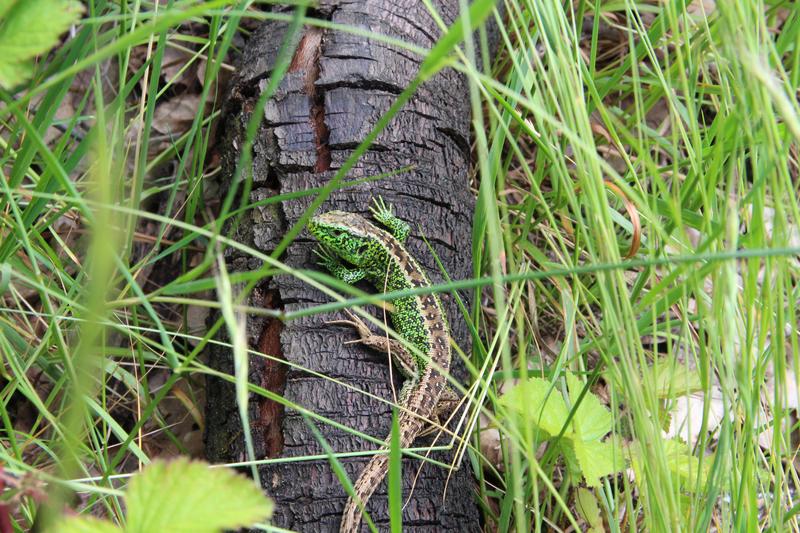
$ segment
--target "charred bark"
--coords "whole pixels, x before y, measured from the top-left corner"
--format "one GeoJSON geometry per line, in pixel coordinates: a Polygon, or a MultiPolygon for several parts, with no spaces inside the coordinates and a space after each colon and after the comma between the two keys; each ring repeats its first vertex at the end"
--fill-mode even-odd
{"type": "MultiPolygon", "coordinates": [[[[358,35],[305,27],[287,75],[268,104],[253,150],[253,201],[276,194],[324,186],[417,72],[421,58],[358,35]]],[[[424,84],[349,174],[348,179],[372,176],[412,165],[412,170],[386,179],[334,192],[323,207],[367,214],[371,197],[381,194],[412,227],[409,249],[437,282],[442,278],[422,235],[426,237],[453,279],[468,277],[471,272],[471,215],[474,203],[469,188],[469,115],[467,86],[462,76],[448,69],[424,84]]],[[[391,406],[297,368],[329,376],[384,398],[392,398],[386,357],[345,341],[354,339],[354,331],[324,323],[339,316],[315,316],[287,322],[251,317],[247,324],[250,347],[297,366],[253,356],[250,380],[316,413],[382,439],[390,432],[391,406]]],[[[260,469],[265,489],[276,502],[275,525],[302,531],[336,531],[347,496],[326,460],[290,462],[260,469]]],[[[452,476],[442,502],[448,472],[429,464],[423,467],[403,516],[406,531],[476,531],[480,529],[471,476],[466,466],[452,476]]],[[[270,21],[251,38],[231,90],[225,128],[228,168],[232,171],[252,108],[268,79],[287,27],[270,21]]],[[[324,2],[317,14],[334,22],[396,37],[428,48],[441,33],[422,2],[367,0],[358,2],[324,2]]],[[[258,396],[251,399],[251,426],[259,457],[287,457],[325,454],[300,414],[258,396]]],[[[207,453],[213,461],[237,461],[245,457],[232,386],[213,379],[208,388],[207,453]]],[[[250,212],[231,236],[269,254],[310,203],[310,196],[250,212]]],[[[289,276],[280,276],[265,281],[251,296],[249,304],[289,311],[327,302],[329,298],[289,276]]],[[[298,268],[314,268],[313,242],[305,231],[286,251],[281,260],[298,268]]],[[[373,450],[376,445],[357,439],[336,427],[317,425],[335,451],[373,450]]],[[[468,350],[469,342],[465,324],[451,294],[442,296],[456,343],[468,350]]],[[[367,507],[380,530],[389,527],[385,482],[367,507]]],[[[211,365],[232,374],[231,355],[226,349],[212,348],[211,365]]],[[[404,497],[409,495],[420,461],[404,459],[404,497]]],[[[232,271],[261,266],[232,250],[226,258],[232,271]]],[[[438,7],[448,25],[456,18],[458,1],[441,0],[438,7]]],[[[368,457],[342,461],[354,481],[368,457]]],[[[447,462],[451,454],[441,453],[434,458],[447,462]]]]}

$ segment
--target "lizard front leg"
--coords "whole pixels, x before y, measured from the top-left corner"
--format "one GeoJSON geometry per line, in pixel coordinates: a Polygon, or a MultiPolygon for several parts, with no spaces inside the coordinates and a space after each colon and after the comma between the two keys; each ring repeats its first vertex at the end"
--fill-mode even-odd
{"type": "Polygon", "coordinates": [[[369,207],[374,219],[387,228],[392,235],[403,245],[406,241],[410,232],[410,225],[403,220],[395,216],[392,204],[386,204],[383,200],[381,196],[376,199],[372,199],[375,205],[369,207]]]}
{"type": "Polygon", "coordinates": [[[319,259],[318,264],[328,270],[332,275],[348,284],[354,284],[363,279],[366,275],[366,269],[350,268],[342,264],[325,246],[313,250],[319,259]]]}

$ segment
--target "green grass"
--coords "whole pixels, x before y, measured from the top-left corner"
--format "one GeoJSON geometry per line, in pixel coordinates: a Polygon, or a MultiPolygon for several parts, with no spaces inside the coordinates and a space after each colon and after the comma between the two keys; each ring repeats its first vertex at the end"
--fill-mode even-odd
{"type": "MultiPolygon", "coordinates": [[[[347,171],[420,84],[443,67],[458,69],[470,82],[476,198],[472,279],[448,281],[434,291],[473,290],[472,306],[463,310],[473,335],[468,359],[473,381],[461,384],[472,406],[453,446],[478,481],[484,520],[518,532],[586,526],[592,504],[610,531],[798,529],[795,454],[800,348],[798,314],[800,83],[800,6],[791,2],[720,1],[703,11],[684,2],[506,2],[497,54],[486,54],[487,41],[463,42],[482,19],[499,17],[489,1],[462,2],[462,15],[429,52],[415,43],[387,42],[426,57],[419,75],[327,187],[309,192],[313,207],[270,256],[222,235],[223,225],[258,206],[238,200],[249,187],[249,159],[238,162],[242,184],[214,206],[202,192],[218,170],[208,165],[213,121],[220,112],[217,78],[252,19],[274,19],[333,28],[330,22],[312,20],[304,6],[280,15],[245,9],[250,2],[172,2],[157,8],[149,1],[94,2],[67,40],[37,65],[32,80],[12,91],[0,91],[0,255],[4,296],[0,327],[0,459],[6,472],[49,482],[47,506],[38,504],[31,489],[16,503],[15,527],[22,531],[55,510],[72,490],[82,494],[81,509],[121,519],[120,478],[159,455],[190,452],[169,414],[201,421],[202,375],[217,374],[198,357],[220,330],[227,330],[237,362],[237,375],[223,377],[236,384],[244,415],[249,391],[275,399],[303,413],[313,427],[333,422],[247,382],[247,346],[241,331],[241,312],[271,312],[247,308],[230,286],[288,272],[326,291],[333,303],[280,316],[284,321],[383,299],[336,283],[320,272],[290,270],[277,259],[315,209],[336,188],[349,186],[347,171]],[[618,473],[589,488],[558,445],[589,393],[605,400],[614,417],[614,442],[626,459],[618,473]],[[508,413],[500,399],[519,380],[541,376],[566,400],[566,370],[589,384],[560,435],[545,435],[508,413]],[[205,62],[201,97],[212,102],[185,131],[164,141],[153,132],[156,109],[178,89],[163,76],[166,51],[191,48],[189,65],[205,62]],[[662,436],[672,409],[689,391],[696,396],[695,442],[679,447],[662,436]],[[252,273],[227,274],[221,252],[229,246],[247,254],[265,265],[252,273]],[[188,329],[189,305],[217,309],[221,318],[200,336],[188,329]],[[144,283],[150,269],[169,256],[181,271],[159,287],[144,283]],[[497,430],[496,455],[480,445],[490,430],[497,430]],[[143,246],[139,229],[146,223],[157,246],[143,246]],[[73,109],[65,118],[57,113],[69,96],[73,109]]],[[[266,95],[274,91],[293,51],[287,44],[266,95]]],[[[335,469],[341,456],[322,443],[335,469]]],[[[263,463],[251,451],[244,467],[263,463]]],[[[335,27],[362,35],[364,29],[335,27]]],[[[247,130],[252,143],[258,123],[247,130]]]]}

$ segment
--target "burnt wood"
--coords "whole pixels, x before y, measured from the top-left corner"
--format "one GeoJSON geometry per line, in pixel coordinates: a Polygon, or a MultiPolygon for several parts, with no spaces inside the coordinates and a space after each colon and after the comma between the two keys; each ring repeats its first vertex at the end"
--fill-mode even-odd
{"type": "MultiPolygon", "coordinates": [[[[417,72],[421,57],[354,34],[307,27],[302,32],[289,71],[268,104],[252,151],[254,180],[251,195],[253,201],[277,194],[324,186],[417,72]]],[[[347,176],[347,180],[390,172],[411,165],[412,170],[378,181],[334,192],[323,207],[367,214],[371,197],[381,194],[413,228],[408,247],[436,283],[443,279],[421,235],[426,237],[454,280],[471,276],[471,219],[474,203],[468,175],[470,161],[468,88],[463,75],[447,69],[424,84],[347,176]]],[[[383,397],[391,398],[389,370],[385,355],[343,342],[357,338],[353,330],[324,323],[345,316],[318,315],[282,323],[274,319],[249,317],[247,331],[252,348],[383,397]]],[[[310,373],[259,357],[251,357],[250,381],[319,414],[382,439],[390,432],[391,406],[310,373]]],[[[336,531],[347,496],[326,459],[288,463],[260,468],[264,488],[277,504],[273,521],[277,526],[302,531],[336,531]]],[[[480,531],[480,520],[468,463],[452,476],[444,493],[447,471],[429,464],[423,467],[403,516],[406,531],[480,531]]],[[[230,90],[223,127],[225,175],[230,177],[244,142],[244,129],[260,93],[265,89],[288,25],[268,21],[250,38],[230,90]]],[[[391,36],[429,48],[442,33],[421,2],[367,0],[356,2],[322,2],[317,17],[391,36]]],[[[301,415],[254,394],[250,406],[251,427],[258,457],[286,457],[325,454],[301,415]]],[[[215,461],[238,461],[246,458],[232,384],[211,379],[208,385],[206,439],[208,457],[215,461]]],[[[229,236],[269,254],[312,201],[308,197],[250,211],[229,236]]],[[[329,298],[289,276],[265,279],[248,298],[251,305],[290,311],[329,302],[329,298]]],[[[312,240],[305,230],[284,253],[281,260],[297,268],[316,268],[312,240]]],[[[372,450],[376,447],[339,429],[317,423],[317,427],[336,451],[372,450]]],[[[470,344],[465,324],[451,294],[441,295],[455,341],[467,352],[470,344]]],[[[368,509],[380,530],[389,529],[386,482],[371,499],[368,509]]],[[[251,270],[262,265],[252,258],[228,249],[225,256],[230,270],[251,270]]],[[[233,374],[230,351],[212,346],[209,357],[212,367],[233,374]]],[[[406,498],[421,462],[405,458],[403,487],[406,498]]],[[[458,0],[442,0],[436,4],[448,25],[457,17],[458,0]]],[[[368,458],[342,460],[354,482],[368,458]]],[[[454,354],[455,374],[464,377],[458,356],[454,354]]],[[[451,453],[436,453],[434,458],[447,463],[451,453]]]]}

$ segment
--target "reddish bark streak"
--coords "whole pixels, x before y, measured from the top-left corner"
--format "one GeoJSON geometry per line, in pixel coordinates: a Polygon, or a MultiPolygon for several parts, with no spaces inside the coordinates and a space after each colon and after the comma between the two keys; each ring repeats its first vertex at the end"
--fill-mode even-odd
{"type": "Polygon", "coordinates": [[[314,135],[317,158],[313,171],[318,174],[330,169],[331,159],[331,153],[328,145],[329,129],[325,121],[325,93],[315,85],[320,75],[320,60],[323,29],[310,26],[302,37],[288,70],[289,72],[298,71],[305,72],[305,92],[309,100],[309,118],[314,135]]]}
{"type": "MultiPolygon", "coordinates": [[[[266,322],[258,342],[258,350],[262,353],[276,359],[264,359],[262,372],[258,373],[262,376],[261,384],[265,389],[280,395],[284,393],[286,377],[286,366],[279,361],[283,359],[280,337],[283,326],[281,321],[271,317],[266,322]]],[[[282,422],[284,411],[284,406],[278,402],[264,398],[259,404],[259,426],[263,428],[265,452],[268,458],[280,457],[284,443],[283,439],[282,422]]],[[[272,309],[280,307],[277,293],[270,291],[264,297],[263,306],[272,309]]]]}

